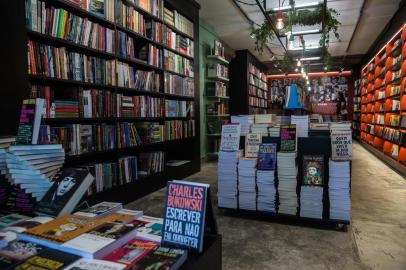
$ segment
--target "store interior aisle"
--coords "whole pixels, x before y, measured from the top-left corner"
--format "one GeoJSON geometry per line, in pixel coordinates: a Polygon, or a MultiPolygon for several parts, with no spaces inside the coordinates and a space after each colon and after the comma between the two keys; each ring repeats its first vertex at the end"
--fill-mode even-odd
{"type": "Polygon", "coordinates": [[[368,268],[375,269],[406,269],[406,180],[377,158],[371,154],[358,143],[354,143],[353,149],[354,153],[352,179],[352,229],[361,260],[368,268]]]}
{"type": "MultiPolygon", "coordinates": [[[[187,179],[208,183],[213,187],[212,198],[220,233],[223,237],[223,269],[238,270],[252,269],[256,270],[269,269],[363,269],[368,266],[372,269],[405,269],[406,240],[406,181],[377,159],[357,143],[354,143],[354,152],[352,190],[352,224],[346,232],[278,223],[261,220],[249,219],[226,215],[217,209],[216,190],[216,163],[204,163],[200,172],[187,179]]],[[[158,216],[163,215],[164,188],[130,204],[131,208],[143,209],[146,214],[158,216]]]]}

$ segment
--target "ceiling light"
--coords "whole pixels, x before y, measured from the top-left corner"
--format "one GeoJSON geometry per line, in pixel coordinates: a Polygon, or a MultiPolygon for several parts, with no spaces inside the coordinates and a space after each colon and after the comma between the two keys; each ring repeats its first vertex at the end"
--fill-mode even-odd
{"type": "Polygon", "coordinates": [[[298,68],[295,68],[295,72],[298,72],[298,68]]]}
{"type": "Polygon", "coordinates": [[[306,77],[306,73],[302,73],[302,77],[305,78],[306,77]]]}
{"type": "Polygon", "coordinates": [[[279,31],[280,30],[284,28],[283,16],[282,11],[278,11],[277,17],[276,20],[277,20],[276,27],[279,31]]]}
{"type": "Polygon", "coordinates": [[[310,29],[312,30],[308,30],[298,31],[292,32],[292,35],[300,35],[311,34],[315,34],[320,33],[320,29],[310,29]]]}
{"type": "MultiPolygon", "coordinates": [[[[308,46],[304,48],[306,49],[304,50],[309,50],[318,49],[321,47],[317,46],[311,47],[312,46],[308,46]]],[[[303,47],[294,47],[290,49],[287,49],[293,51],[303,50],[303,47]]]]}
{"type": "Polygon", "coordinates": [[[301,60],[299,58],[297,61],[297,67],[300,67],[301,65],[301,60]]]}
{"type": "Polygon", "coordinates": [[[308,91],[311,91],[311,87],[309,85],[308,87],[308,91]]]}
{"type": "MultiPolygon", "coordinates": [[[[319,6],[320,4],[320,2],[312,2],[308,3],[295,5],[296,10],[298,8],[315,7],[319,6]]],[[[290,5],[281,7],[279,4],[279,8],[272,8],[272,11],[285,11],[291,9],[291,7],[290,5]]]]}
{"type": "Polygon", "coordinates": [[[326,72],[328,70],[327,66],[325,66],[324,69],[326,72]]]}
{"type": "Polygon", "coordinates": [[[299,60],[303,61],[318,60],[322,59],[320,58],[322,57],[308,57],[306,58],[302,58],[299,60]]]}

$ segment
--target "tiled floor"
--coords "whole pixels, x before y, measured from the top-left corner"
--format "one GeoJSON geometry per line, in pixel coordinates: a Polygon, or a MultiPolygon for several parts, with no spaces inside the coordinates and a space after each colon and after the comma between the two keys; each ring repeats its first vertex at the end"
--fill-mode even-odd
{"type": "MultiPolygon", "coordinates": [[[[354,143],[354,153],[352,187],[352,225],[348,227],[347,232],[336,231],[332,229],[315,228],[283,223],[277,223],[268,221],[233,217],[215,209],[219,229],[223,237],[223,269],[227,270],[252,269],[400,269],[406,269],[406,180],[394,172],[359,145],[354,143]]],[[[164,189],[163,189],[128,205],[132,208],[143,209],[147,215],[163,216],[164,189]]],[[[187,179],[201,182],[210,183],[213,188],[213,203],[216,208],[216,163],[204,163],[200,172],[187,179]]]]}

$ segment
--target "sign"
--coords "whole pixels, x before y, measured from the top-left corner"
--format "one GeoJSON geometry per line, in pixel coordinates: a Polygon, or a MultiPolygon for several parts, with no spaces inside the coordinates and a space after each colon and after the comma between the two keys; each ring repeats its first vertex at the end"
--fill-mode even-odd
{"type": "Polygon", "coordinates": [[[283,152],[292,152],[296,151],[296,126],[295,124],[291,124],[289,125],[281,125],[280,128],[280,132],[281,146],[280,151],[283,152]]]}
{"type": "Polygon", "coordinates": [[[352,158],[352,139],[351,130],[343,131],[345,130],[332,130],[331,133],[332,156],[332,160],[338,161],[343,160],[351,160],[352,158]]]}
{"type": "Polygon", "coordinates": [[[234,152],[239,150],[240,139],[241,127],[239,123],[235,123],[231,124],[223,124],[222,129],[220,151],[229,152],[234,152]]]}
{"type": "Polygon", "coordinates": [[[259,146],[261,143],[261,134],[257,133],[250,133],[246,135],[245,146],[245,157],[250,158],[256,158],[258,155],[259,146]]]}
{"type": "Polygon", "coordinates": [[[209,185],[205,184],[185,181],[175,181],[169,181],[167,186],[166,201],[164,216],[164,221],[162,231],[162,245],[167,246],[173,246],[190,249],[192,251],[203,252],[203,239],[205,231],[208,232],[217,233],[215,228],[214,219],[209,196],[209,185]],[[212,229],[205,227],[212,226],[212,229]]]}

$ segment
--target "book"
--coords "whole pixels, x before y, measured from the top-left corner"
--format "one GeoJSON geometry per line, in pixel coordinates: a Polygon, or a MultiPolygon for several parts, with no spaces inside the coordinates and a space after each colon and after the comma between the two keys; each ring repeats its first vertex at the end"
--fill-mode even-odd
{"type": "Polygon", "coordinates": [[[141,259],[154,250],[159,246],[156,242],[144,240],[142,239],[134,238],[112,252],[103,258],[103,260],[111,261],[117,263],[124,264],[128,267],[130,267],[137,263],[141,259]]]}
{"type": "Polygon", "coordinates": [[[164,216],[164,226],[162,232],[163,236],[162,241],[162,245],[174,245],[183,248],[191,249],[200,253],[203,249],[203,239],[205,230],[206,210],[209,185],[205,184],[186,181],[181,181],[176,180],[168,182],[167,186],[164,216]]]}
{"type": "Polygon", "coordinates": [[[31,257],[36,255],[48,247],[34,243],[21,240],[15,240],[8,243],[8,245],[0,249],[0,269],[8,269],[15,265],[24,261],[31,257]]]}
{"type": "Polygon", "coordinates": [[[125,265],[117,263],[107,261],[103,260],[93,259],[82,258],[77,261],[68,266],[68,267],[64,268],[64,270],[123,270],[126,268],[125,265]]]}
{"type": "Polygon", "coordinates": [[[223,124],[222,129],[220,151],[227,152],[231,152],[238,151],[240,142],[240,139],[241,127],[239,123],[237,124],[223,124]]]}
{"type": "Polygon", "coordinates": [[[323,186],[324,182],[324,155],[304,155],[303,158],[303,175],[302,184],[304,185],[319,186],[323,186]]]}
{"type": "Polygon", "coordinates": [[[258,155],[259,146],[261,143],[262,142],[261,137],[262,137],[261,134],[257,133],[248,133],[245,138],[245,157],[250,158],[256,158],[258,155]]]}
{"type": "Polygon", "coordinates": [[[345,160],[351,160],[352,158],[352,134],[351,130],[333,130],[332,129],[330,137],[331,135],[332,160],[338,161],[340,160],[344,161],[345,160]]]}
{"type": "Polygon", "coordinates": [[[288,125],[281,125],[280,128],[280,134],[281,142],[280,151],[283,152],[295,152],[297,148],[296,126],[297,125],[292,124],[288,125]]]}
{"type": "Polygon", "coordinates": [[[165,165],[171,167],[178,167],[191,162],[190,160],[170,160],[168,161],[167,161],[165,165]]]}
{"type": "Polygon", "coordinates": [[[257,158],[240,158],[238,164],[238,192],[239,208],[242,209],[256,211],[256,176],[257,158]]]}
{"type": "Polygon", "coordinates": [[[54,183],[36,207],[36,213],[40,214],[44,214],[56,217],[71,213],[75,208],[92,183],[94,178],[86,168],[66,168],[61,173],[54,181],[54,183]]]}
{"type": "Polygon", "coordinates": [[[132,221],[143,216],[143,211],[138,210],[122,209],[118,211],[110,214],[103,218],[104,221],[107,221],[115,223],[127,223],[132,221]]]}
{"type": "Polygon", "coordinates": [[[60,249],[62,244],[67,242],[77,237],[82,234],[87,232],[100,225],[105,222],[98,220],[86,217],[71,215],[64,215],[64,216],[57,218],[54,220],[44,224],[31,228],[27,230],[23,233],[18,236],[18,240],[24,240],[29,241],[47,246],[51,248],[60,249]]]}
{"type": "Polygon", "coordinates": [[[175,270],[179,269],[186,260],[187,258],[187,250],[169,248],[163,247],[158,247],[158,248],[149,253],[135,264],[131,269],[136,270],[148,269],[152,269],[158,267],[158,269],[175,270]]]}
{"type": "Polygon", "coordinates": [[[21,110],[18,130],[16,139],[16,143],[21,144],[37,144],[38,142],[39,130],[44,109],[45,100],[37,98],[38,99],[27,99],[23,100],[23,104],[21,110]]]}
{"type": "Polygon", "coordinates": [[[102,202],[85,209],[84,209],[74,213],[76,215],[84,216],[99,219],[109,215],[110,214],[122,209],[122,205],[121,203],[109,202],[102,202]]]}
{"type": "Polygon", "coordinates": [[[133,221],[128,223],[136,229],[138,233],[137,234],[137,238],[152,241],[159,243],[161,242],[162,237],[163,219],[161,218],[154,217],[143,215],[143,216],[133,221]]]}
{"type": "Polygon", "coordinates": [[[6,227],[4,230],[16,232],[17,233],[21,233],[27,230],[28,229],[32,228],[41,224],[43,224],[53,220],[53,218],[44,216],[40,216],[36,217],[24,220],[11,225],[11,226],[6,227]]]}
{"type": "Polygon", "coordinates": [[[58,270],[63,268],[78,260],[80,257],[75,255],[62,252],[57,250],[51,249],[45,249],[40,252],[17,265],[12,269],[36,269],[40,270],[45,269],[49,269],[58,270]]]}
{"type": "Polygon", "coordinates": [[[63,243],[60,247],[63,251],[83,257],[92,259],[94,258],[98,259],[102,258],[124,243],[136,236],[137,232],[132,225],[121,223],[106,222],[80,235],[73,239],[63,243]]]}
{"type": "Polygon", "coordinates": [[[4,226],[5,227],[10,226],[17,223],[22,221],[25,220],[29,219],[29,217],[27,216],[16,214],[12,214],[8,215],[0,217],[0,226],[4,226]]]}
{"type": "Polygon", "coordinates": [[[263,143],[259,145],[257,168],[259,170],[270,170],[274,171],[276,167],[276,157],[277,145],[274,143],[263,143]]]}

